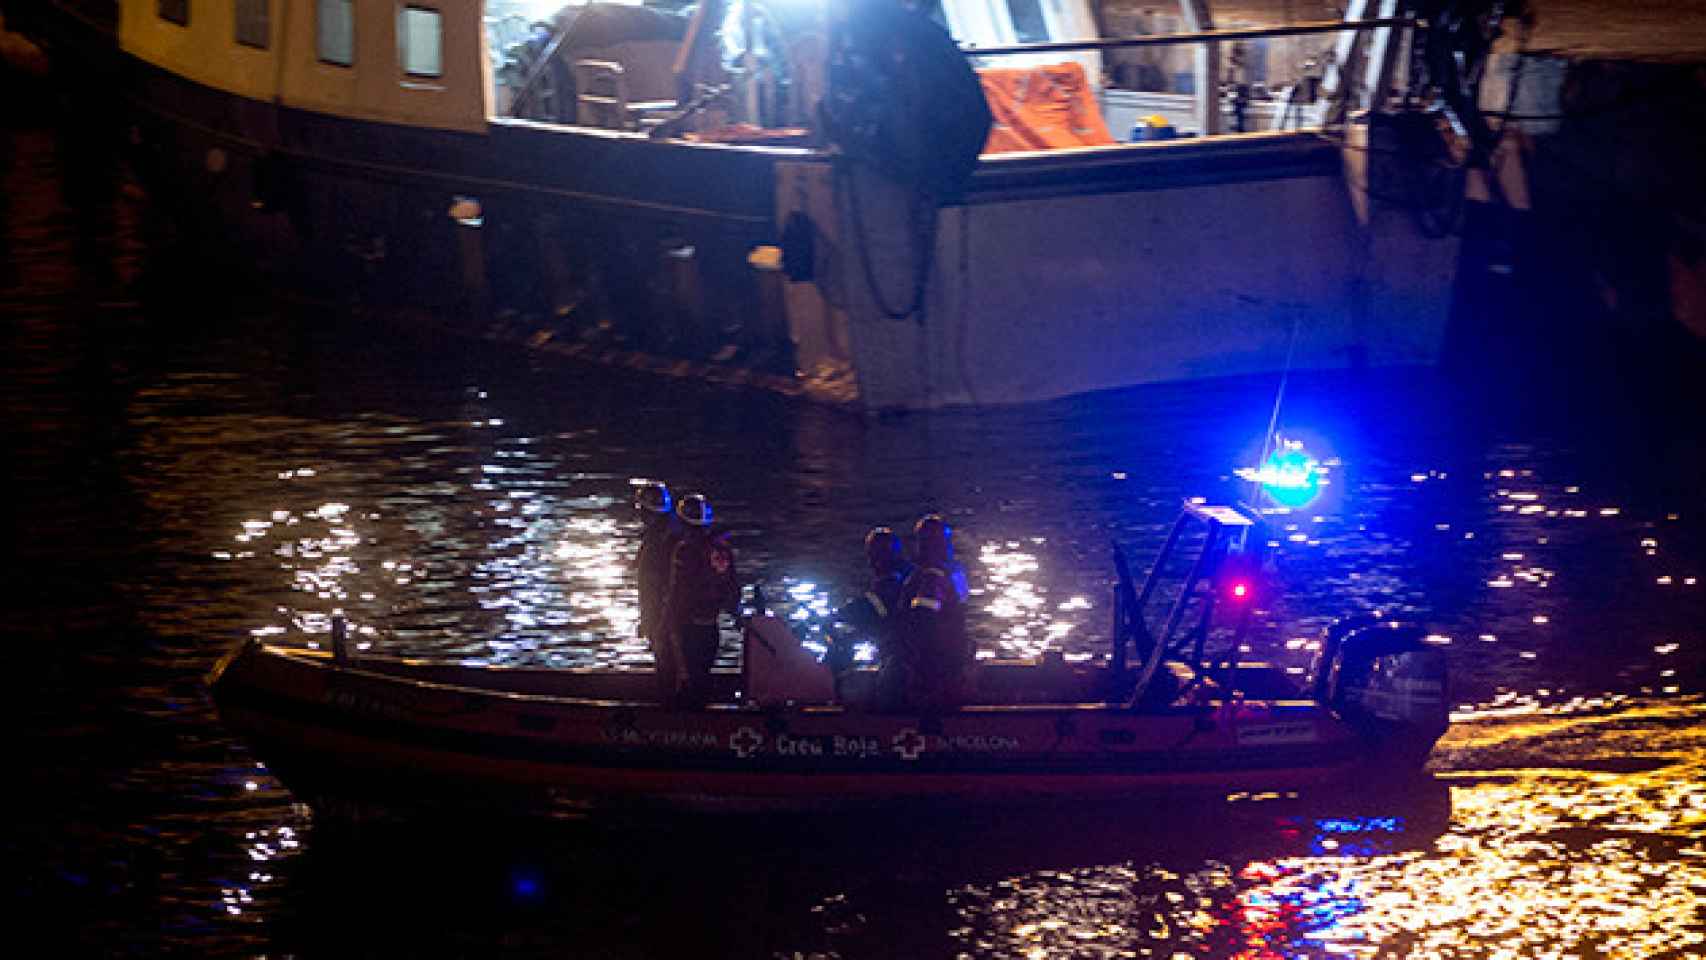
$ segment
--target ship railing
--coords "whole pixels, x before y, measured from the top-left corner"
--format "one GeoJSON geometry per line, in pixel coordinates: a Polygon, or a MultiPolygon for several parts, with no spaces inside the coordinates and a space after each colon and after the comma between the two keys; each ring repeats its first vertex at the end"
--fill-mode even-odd
{"type": "MultiPolygon", "coordinates": [[[[970,58],[1049,55],[1190,44],[1199,48],[1195,66],[1194,107],[1196,127],[1205,136],[1222,132],[1223,123],[1218,49],[1222,43],[1334,33],[1340,35],[1319,79],[1319,93],[1327,105],[1320,119],[1322,126],[1340,122],[1354,105],[1375,106],[1383,102],[1390,89],[1394,66],[1401,44],[1395,41],[1400,32],[1426,23],[1411,17],[1389,15],[1397,8],[1393,0],[1378,0],[1380,16],[1362,17],[1371,0],[1352,0],[1344,20],[1306,22],[1281,26],[1196,31],[1126,37],[1041,42],[993,46],[961,45],[961,51],[970,58]]],[[[1301,81],[1290,85],[1274,115],[1275,130],[1293,122],[1301,124],[1305,106],[1297,101],[1301,81]]]]}

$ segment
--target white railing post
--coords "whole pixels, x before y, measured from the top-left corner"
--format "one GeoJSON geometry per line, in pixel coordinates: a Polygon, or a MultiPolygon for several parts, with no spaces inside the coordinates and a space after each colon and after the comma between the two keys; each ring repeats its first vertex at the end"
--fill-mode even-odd
{"type": "MultiPolygon", "coordinates": [[[[1341,95],[1341,85],[1352,66],[1351,61],[1362,44],[1362,32],[1352,32],[1340,34],[1334,46],[1333,59],[1324,72],[1321,87],[1321,94],[1329,99],[1341,95]]],[[[1365,19],[1367,0],[1349,0],[1343,18],[1346,23],[1365,19]]]]}
{"type": "MultiPolygon", "coordinates": [[[[1373,110],[1379,110],[1386,99],[1393,74],[1393,61],[1399,45],[1395,43],[1397,31],[1392,27],[1381,27],[1371,31],[1364,77],[1365,106],[1373,110]]],[[[1380,0],[1378,19],[1388,19],[1396,14],[1397,0],[1380,0]]]]}
{"type": "MultiPolygon", "coordinates": [[[[1195,50],[1195,95],[1202,137],[1220,133],[1221,125],[1219,87],[1219,49],[1217,43],[1211,41],[1198,44],[1195,50]]],[[[1208,0],[1180,0],[1181,11],[1188,30],[1195,33],[1214,30],[1208,0]]]]}

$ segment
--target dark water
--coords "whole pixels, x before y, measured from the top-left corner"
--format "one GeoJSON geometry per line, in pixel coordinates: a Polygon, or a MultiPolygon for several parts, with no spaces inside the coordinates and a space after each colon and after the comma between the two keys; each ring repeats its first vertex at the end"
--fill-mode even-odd
{"type": "Polygon", "coordinates": [[[1233,497],[1230,468],[1249,457],[1268,417],[1275,383],[1158,386],[1037,406],[866,422],[793,401],[534,360],[510,349],[434,343],[348,311],[275,302],[182,259],[162,269],[144,200],[117,180],[67,167],[50,134],[8,130],[5,147],[0,417],[5,435],[8,637],[18,726],[3,846],[16,929],[51,929],[61,953],[295,955],[1203,957],[1690,957],[1706,955],[1706,733],[1701,392],[1623,370],[1546,375],[1547,339],[1526,344],[1542,374],[1294,376],[1282,421],[1336,464],[1318,512],[1280,520],[1282,587],[1254,652],[1300,668],[1322,623],[1373,606],[1421,618],[1451,653],[1458,721],[1433,758],[1434,786],[1406,798],[1239,798],[1222,805],[1065,809],[964,817],[568,825],[522,834],[480,824],[418,826],[352,836],[318,823],[217,722],[200,677],[229,643],[251,634],[313,644],[342,610],[373,649],[493,663],[644,664],[644,647],[623,639],[634,621],[628,481],[651,476],[707,492],[733,532],[742,570],[809,625],[858,584],[858,538],[872,522],[905,523],[927,507],[952,515],[975,595],[974,625],[986,654],[1099,653],[1108,623],[1109,542],[1147,559],[1185,496],[1233,497]]]}

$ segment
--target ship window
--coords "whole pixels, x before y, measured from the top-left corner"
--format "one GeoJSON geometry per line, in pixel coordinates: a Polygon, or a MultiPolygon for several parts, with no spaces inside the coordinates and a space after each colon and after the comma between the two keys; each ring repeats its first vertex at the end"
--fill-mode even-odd
{"type": "Polygon", "coordinates": [[[417,6],[405,6],[398,11],[397,33],[400,65],[407,75],[417,77],[438,77],[442,75],[441,40],[441,15],[438,10],[417,6]]]}
{"type": "Polygon", "coordinates": [[[269,0],[235,0],[235,41],[240,44],[266,50],[270,41],[269,0]]]}
{"type": "Polygon", "coordinates": [[[1047,42],[1051,39],[1047,22],[1040,0],[1006,0],[1016,37],[1019,43],[1036,43],[1047,42]]]}
{"type": "Polygon", "coordinates": [[[353,0],[317,0],[317,55],[322,62],[348,67],[354,63],[354,31],[353,0]]]}
{"type": "Polygon", "coordinates": [[[187,26],[189,17],[189,0],[158,0],[157,7],[158,16],[162,19],[183,26],[187,26]]]}

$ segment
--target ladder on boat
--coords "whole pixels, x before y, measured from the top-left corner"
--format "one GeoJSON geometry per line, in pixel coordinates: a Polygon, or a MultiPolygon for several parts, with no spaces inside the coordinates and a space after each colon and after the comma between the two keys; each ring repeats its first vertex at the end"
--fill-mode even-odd
{"type": "Polygon", "coordinates": [[[1134,647],[1140,659],[1139,671],[1126,703],[1134,709],[1144,700],[1164,659],[1185,663],[1200,681],[1211,666],[1209,639],[1218,630],[1224,634],[1225,663],[1235,663],[1238,645],[1246,637],[1259,593],[1257,582],[1265,549],[1259,518],[1244,507],[1186,502],[1144,581],[1141,592],[1134,592],[1128,566],[1121,550],[1114,548],[1119,581],[1116,591],[1115,622],[1111,667],[1114,677],[1124,677],[1129,665],[1128,645],[1134,647]],[[1187,549],[1196,553],[1158,630],[1151,631],[1147,611],[1161,589],[1174,556],[1187,549]],[[1231,623],[1217,623],[1216,611],[1225,605],[1232,605],[1231,623]]]}

